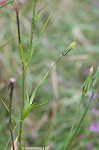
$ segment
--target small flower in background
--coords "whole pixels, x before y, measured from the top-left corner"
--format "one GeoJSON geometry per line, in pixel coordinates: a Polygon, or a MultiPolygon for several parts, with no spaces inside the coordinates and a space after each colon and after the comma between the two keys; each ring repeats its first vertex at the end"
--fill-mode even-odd
{"type": "Polygon", "coordinates": [[[88,68],[84,68],[83,71],[83,75],[86,76],[88,75],[89,71],[89,69],[88,68]]]}
{"type": "Polygon", "coordinates": [[[99,131],[99,122],[92,122],[89,127],[89,131],[98,133],[99,131]]]}
{"type": "Polygon", "coordinates": [[[4,4],[5,4],[6,0],[0,0],[0,6],[4,4]]]}
{"type": "Polygon", "coordinates": [[[92,150],[92,144],[90,143],[89,142],[86,146],[86,150],[92,150]]]}
{"type": "Polygon", "coordinates": [[[91,109],[91,113],[94,115],[99,116],[99,110],[94,107],[94,108],[91,109]]]}
{"type": "Polygon", "coordinates": [[[29,147],[30,143],[29,145],[29,141],[26,141],[26,147],[29,147]]]}
{"type": "Polygon", "coordinates": [[[89,94],[90,100],[92,100],[96,97],[96,93],[95,93],[91,91],[89,94]]]}

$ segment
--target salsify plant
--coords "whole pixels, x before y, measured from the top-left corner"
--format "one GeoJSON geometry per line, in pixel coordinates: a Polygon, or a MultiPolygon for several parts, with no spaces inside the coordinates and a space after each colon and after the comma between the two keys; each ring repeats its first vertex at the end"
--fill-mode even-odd
{"type": "MultiPolygon", "coordinates": [[[[37,104],[34,103],[34,99],[39,88],[46,82],[46,78],[47,78],[51,71],[58,62],[62,57],[67,55],[69,51],[70,51],[75,48],[76,44],[76,42],[72,42],[68,47],[64,49],[62,53],[53,64],[50,69],[49,69],[45,75],[40,81],[38,85],[32,93],[30,98],[29,96],[25,101],[25,79],[29,63],[32,57],[34,50],[36,44],[33,43],[34,32],[35,30],[38,18],[38,15],[43,8],[42,8],[38,11],[36,11],[36,5],[38,0],[33,0],[33,4],[32,2],[33,8],[32,15],[31,28],[31,32],[30,39],[28,47],[28,50],[26,54],[25,54],[22,43],[21,36],[20,26],[19,9],[19,5],[17,1],[15,0],[14,3],[14,10],[16,14],[17,28],[17,33],[19,49],[20,60],[21,62],[22,80],[22,94],[21,109],[20,118],[17,124],[19,125],[19,130],[17,132],[18,136],[17,137],[18,144],[17,146],[19,150],[21,150],[23,149],[22,140],[22,132],[23,128],[22,127],[24,120],[28,115],[31,110],[36,107],[43,105],[49,101],[44,101],[43,103],[37,104]]],[[[14,140],[13,134],[14,130],[13,123],[13,118],[15,122],[16,121],[14,117],[12,115],[12,97],[14,86],[15,79],[11,78],[9,86],[9,99],[10,103],[9,106],[9,110],[8,108],[2,99],[2,101],[6,108],[8,109],[9,113],[9,121],[10,129],[12,144],[12,149],[15,150],[16,148],[15,144],[16,140],[14,140]]],[[[14,1],[9,1],[2,5],[1,8],[6,5],[14,1]]],[[[41,33],[45,27],[49,19],[50,18],[48,18],[44,26],[39,35],[39,37],[41,33]]],[[[3,47],[2,45],[1,49],[3,47]]],[[[52,12],[51,13],[52,15],[52,12]]]]}
{"type": "Polygon", "coordinates": [[[81,99],[77,108],[76,114],[74,120],[73,125],[72,123],[72,127],[70,133],[68,137],[68,139],[66,139],[64,150],[66,150],[70,149],[70,146],[72,143],[79,130],[81,126],[84,121],[84,119],[86,115],[86,114],[88,111],[93,99],[94,99],[94,96],[98,88],[99,78],[99,70],[98,66],[96,72],[94,76],[92,76],[93,72],[93,65],[90,69],[89,74],[88,74],[86,79],[82,87],[82,90],[81,99]],[[76,128],[74,130],[74,126],[80,110],[80,106],[81,106],[86,96],[87,92],[89,92],[90,90],[91,95],[90,93],[89,99],[87,103],[87,105],[79,122],[76,128]]]}
{"type": "MultiPolygon", "coordinates": [[[[76,42],[72,42],[69,46],[64,49],[60,55],[56,60],[51,67],[44,76],[39,82],[37,86],[32,93],[30,97],[27,97],[27,99],[25,99],[25,83],[27,71],[30,61],[33,55],[34,50],[36,43],[33,42],[34,34],[37,25],[38,17],[38,16],[40,12],[43,8],[42,8],[38,11],[36,11],[36,7],[38,0],[33,0],[32,5],[33,7],[31,25],[31,30],[30,39],[28,43],[28,49],[25,53],[25,51],[23,47],[21,36],[20,26],[19,7],[17,0],[11,0],[0,6],[0,8],[12,2],[14,2],[14,10],[16,15],[17,27],[17,35],[19,48],[19,52],[21,64],[21,69],[22,75],[21,80],[22,78],[22,88],[21,107],[20,105],[21,111],[19,121],[16,121],[15,117],[12,114],[12,98],[13,94],[14,86],[15,79],[11,78],[10,80],[9,89],[9,109],[1,98],[2,102],[5,106],[9,112],[9,122],[11,137],[12,145],[11,143],[12,147],[13,150],[17,150],[17,149],[21,150],[25,149],[25,145],[23,145],[23,142],[22,142],[24,138],[22,132],[23,134],[23,124],[25,119],[33,108],[41,106],[47,103],[49,101],[45,101],[43,102],[38,104],[34,103],[34,98],[35,98],[39,88],[45,84],[47,78],[51,71],[61,58],[67,55],[70,51],[74,49],[76,45],[76,42]],[[17,125],[18,125],[18,127],[17,136],[15,141],[13,134],[17,125]],[[13,124],[14,120],[16,122],[16,126],[14,128],[13,124]],[[17,139],[18,144],[16,144],[16,141],[17,139]]],[[[64,150],[68,150],[70,147],[81,126],[88,111],[91,103],[94,97],[95,93],[96,92],[99,80],[99,66],[94,76],[93,75],[93,67],[91,67],[88,75],[83,85],[82,90],[81,99],[79,103],[72,127],[69,134],[64,146],[64,150]],[[89,100],[81,118],[76,128],[75,129],[75,124],[78,114],[80,110],[81,105],[82,105],[88,91],[91,91],[91,95],[89,98],[89,100]]],[[[50,15],[45,24],[43,29],[44,29],[51,15],[50,15]]]]}

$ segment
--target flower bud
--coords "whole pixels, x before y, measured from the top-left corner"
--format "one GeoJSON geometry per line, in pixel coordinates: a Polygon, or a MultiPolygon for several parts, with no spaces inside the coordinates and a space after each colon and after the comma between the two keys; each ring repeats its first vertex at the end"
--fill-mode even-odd
{"type": "Polygon", "coordinates": [[[62,56],[68,55],[67,54],[70,50],[75,49],[76,43],[77,42],[72,42],[69,46],[69,47],[65,49],[62,53],[62,56]]]}

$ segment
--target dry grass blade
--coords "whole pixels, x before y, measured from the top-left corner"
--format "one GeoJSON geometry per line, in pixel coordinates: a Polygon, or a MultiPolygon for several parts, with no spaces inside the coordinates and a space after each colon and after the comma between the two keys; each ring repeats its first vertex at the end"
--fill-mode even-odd
{"type": "MultiPolygon", "coordinates": [[[[27,148],[25,149],[27,150],[42,150],[42,147],[29,147],[27,148]]],[[[45,146],[45,150],[52,150],[50,146],[46,147],[45,146]]]]}

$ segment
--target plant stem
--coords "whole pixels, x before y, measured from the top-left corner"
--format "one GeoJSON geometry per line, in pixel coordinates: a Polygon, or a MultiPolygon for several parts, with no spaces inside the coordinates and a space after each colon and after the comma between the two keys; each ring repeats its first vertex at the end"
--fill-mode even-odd
{"type": "Polygon", "coordinates": [[[15,9],[16,13],[17,25],[18,37],[19,44],[21,44],[21,38],[20,33],[20,29],[19,16],[19,12],[17,4],[16,3],[15,9]]]}
{"type": "Polygon", "coordinates": [[[13,150],[15,150],[14,143],[13,130],[12,117],[12,98],[14,87],[14,83],[15,81],[12,77],[10,80],[9,88],[8,86],[10,94],[9,97],[9,126],[11,137],[12,142],[12,146],[13,150]]]}
{"type": "Polygon", "coordinates": [[[25,80],[24,67],[24,63],[22,61],[22,99],[21,112],[20,120],[19,129],[19,143],[21,147],[22,143],[22,136],[21,138],[22,132],[22,123],[23,125],[22,117],[24,110],[24,93],[25,89],[24,91],[25,87],[25,80]]]}
{"type": "Polygon", "coordinates": [[[68,150],[75,137],[79,130],[82,124],[86,114],[87,113],[93,98],[94,94],[94,91],[92,94],[92,97],[90,97],[88,104],[86,108],[80,121],[76,129],[69,139],[65,146],[64,150],[68,150]]]}
{"type": "Polygon", "coordinates": [[[73,131],[75,124],[79,111],[80,107],[85,95],[83,94],[82,93],[81,99],[77,108],[76,113],[72,126],[69,134],[69,139],[73,131]]]}
{"type": "Polygon", "coordinates": [[[32,94],[30,99],[31,103],[33,103],[34,97],[36,96],[34,96],[38,90],[43,84],[45,80],[51,71],[61,58],[62,56],[62,54],[61,54],[51,67],[45,75],[40,81],[38,84],[38,85],[35,89],[33,93],[34,94],[32,94]]]}
{"type": "Polygon", "coordinates": [[[24,65],[25,67],[24,62],[24,54],[21,41],[20,28],[19,15],[18,4],[15,0],[15,9],[16,13],[17,25],[18,37],[19,47],[19,51],[21,60],[22,70],[22,98],[21,113],[20,117],[19,130],[19,138],[18,136],[19,143],[19,150],[23,149],[22,148],[22,126],[23,122],[22,119],[22,115],[24,111],[24,97],[25,91],[24,93],[25,89],[24,91],[25,87],[25,69],[24,65]]]}
{"type": "Polygon", "coordinates": [[[43,81],[45,80],[51,71],[61,58],[62,56],[61,54],[51,67],[45,75],[40,81],[37,87],[37,91],[38,90],[40,86],[41,86],[43,81]]]}

